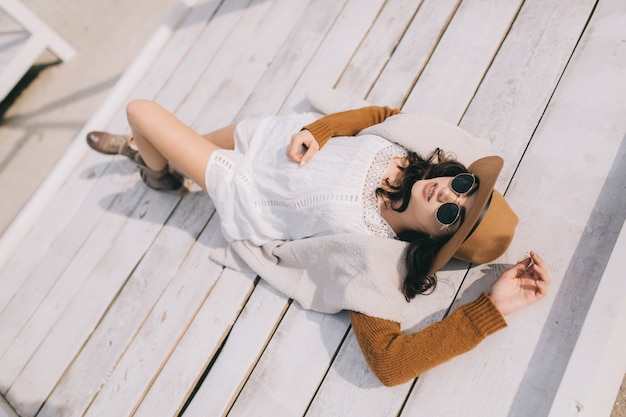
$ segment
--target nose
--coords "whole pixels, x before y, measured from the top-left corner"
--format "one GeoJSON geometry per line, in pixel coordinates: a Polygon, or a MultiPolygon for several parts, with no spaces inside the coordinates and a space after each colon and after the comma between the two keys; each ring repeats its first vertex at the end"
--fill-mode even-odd
{"type": "Polygon", "coordinates": [[[457,198],[457,195],[447,187],[443,187],[438,194],[438,200],[442,203],[452,202],[456,202],[457,198]]]}

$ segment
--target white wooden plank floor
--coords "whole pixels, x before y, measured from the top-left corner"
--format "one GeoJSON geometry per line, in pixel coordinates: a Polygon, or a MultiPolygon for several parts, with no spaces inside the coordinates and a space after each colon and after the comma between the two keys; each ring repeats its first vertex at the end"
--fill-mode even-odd
{"type": "MultiPolygon", "coordinates": [[[[0,392],[20,416],[378,416],[401,415],[446,416],[550,416],[608,415],[613,402],[592,401],[562,382],[567,374],[581,376],[580,355],[572,352],[594,334],[582,329],[587,313],[607,331],[624,322],[626,294],[622,285],[609,297],[601,282],[614,247],[626,218],[626,76],[626,3],[615,0],[198,0],[175,25],[148,65],[138,60],[130,70],[142,71],[117,105],[98,115],[102,129],[128,133],[122,103],[132,98],[153,98],[202,133],[248,117],[309,110],[304,94],[312,88],[334,87],[352,97],[446,119],[492,141],[496,153],[507,161],[498,186],[522,219],[510,251],[492,264],[472,267],[457,261],[440,273],[440,290],[450,295],[447,305],[436,305],[425,298],[415,300],[415,329],[443,317],[447,308],[470,300],[488,287],[500,271],[533,249],[547,260],[553,282],[548,299],[508,319],[510,326],[471,351],[401,386],[384,388],[368,370],[350,328],[347,314],[327,315],[304,310],[256,277],[223,268],[209,260],[210,251],[222,241],[212,203],[197,187],[183,198],[145,189],[132,163],[90,152],[80,137],[40,194],[16,227],[7,231],[0,242],[0,392]]],[[[595,349],[603,374],[592,376],[613,399],[626,369],[624,331],[620,337],[604,337],[612,344],[595,349]]]]}

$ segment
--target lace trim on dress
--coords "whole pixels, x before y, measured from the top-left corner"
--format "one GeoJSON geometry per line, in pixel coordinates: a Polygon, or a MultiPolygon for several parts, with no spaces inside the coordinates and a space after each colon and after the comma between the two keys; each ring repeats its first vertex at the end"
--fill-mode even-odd
{"type": "Polygon", "coordinates": [[[378,237],[396,238],[396,234],[386,221],[381,215],[380,202],[376,194],[376,189],[381,186],[384,176],[388,170],[390,165],[395,157],[406,157],[408,152],[402,147],[395,144],[389,144],[378,151],[371,162],[367,172],[364,187],[362,192],[363,210],[363,220],[369,232],[378,237]]]}
{"type": "MultiPolygon", "coordinates": [[[[236,162],[234,162],[227,156],[221,154],[219,150],[211,154],[212,162],[226,170],[230,172],[235,168],[236,162]]],[[[253,184],[252,180],[249,174],[246,170],[238,169],[235,173],[236,177],[244,184],[249,187],[253,184]]],[[[225,152],[230,152],[229,150],[225,152]]]]}
{"type": "Polygon", "coordinates": [[[326,201],[354,202],[358,200],[358,195],[343,194],[331,193],[333,194],[316,195],[312,195],[302,199],[286,201],[272,200],[260,200],[254,201],[255,207],[281,207],[295,209],[302,209],[309,206],[318,205],[326,201]]]}

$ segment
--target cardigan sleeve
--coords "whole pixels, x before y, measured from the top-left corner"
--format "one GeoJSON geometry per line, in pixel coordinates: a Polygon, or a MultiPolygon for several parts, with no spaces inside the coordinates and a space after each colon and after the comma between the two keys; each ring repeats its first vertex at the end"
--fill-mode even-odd
{"type": "Polygon", "coordinates": [[[505,327],[506,322],[489,297],[484,293],[474,302],[463,305],[442,321],[433,324],[418,332],[410,334],[402,334],[399,323],[369,316],[351,310],[350,315],[353,329],[366,361],[373,372],[384,385],[389,386],[400,384],[415,378],[427,370],[436,366],[472,349],[489,335],[505,327]]]}
{"type": "Polygon", "coordinates": [[[322,148],[329,139],[334,136],[352,136],[366,128],[382,122],[389,117],[400,113],[399,109],[393,109],[388,107],[372,106],[359,109],[330,114],[319,119],[303,128],[310,131],[322,148]]]}

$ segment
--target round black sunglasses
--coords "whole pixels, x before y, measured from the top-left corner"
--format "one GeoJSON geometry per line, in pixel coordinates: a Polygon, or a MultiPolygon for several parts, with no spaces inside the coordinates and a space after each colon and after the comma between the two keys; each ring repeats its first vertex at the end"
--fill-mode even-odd
{"type": "MultiPolygon", "coordinates": [[[[467,173],[462,173],[455,176],[452,180],[449,188],[460,198],[466,195],[476,187],[473,186],[478,185],[478,179],[473,174],[467,173]]],[[[445,226],[449,226],[455,223],[459,217],[461,212],[461,206],[456,202],[448,202],[443,204],[437,209],[436,218],[439,223],[445,226]]]]}

